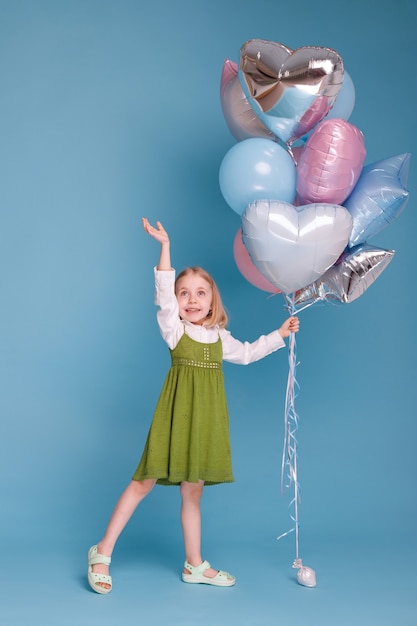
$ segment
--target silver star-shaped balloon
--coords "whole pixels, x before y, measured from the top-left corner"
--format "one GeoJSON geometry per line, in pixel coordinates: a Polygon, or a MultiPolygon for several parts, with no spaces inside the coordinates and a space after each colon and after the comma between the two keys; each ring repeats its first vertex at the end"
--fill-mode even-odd
{"type": "Polygon", "coordinates": [[[350,303],[362,295],[388,265],[394,256],[394,250],[387,250],[364,243],[347,250],[343,253],[337,263],[325,272],[319,279],[307,286],[296,291],[294,303],[296,307],[301,307],[305,308],[319,301],[350,303]]]}

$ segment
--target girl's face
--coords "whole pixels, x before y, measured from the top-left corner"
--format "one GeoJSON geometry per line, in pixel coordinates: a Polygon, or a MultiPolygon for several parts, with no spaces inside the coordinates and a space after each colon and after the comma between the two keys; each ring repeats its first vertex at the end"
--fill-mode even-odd
{"type": "Polygon", "coordinates": [[[176,295],[179,307],[179,314],[181,318],[195,324],[202,324],[208,316],[212,303],[212,289],[209,283],[203,278],[197,274],[188,274],[180,279],[177,283],[176,288],[176,295]]]}

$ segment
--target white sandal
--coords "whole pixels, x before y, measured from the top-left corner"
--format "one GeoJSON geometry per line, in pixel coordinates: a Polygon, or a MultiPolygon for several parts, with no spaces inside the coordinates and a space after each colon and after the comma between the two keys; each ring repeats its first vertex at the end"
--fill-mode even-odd
{"type": "Polygon", "coordinates": [[[182,580],[187,583],[201,583],[210,585],[227,587],[232,586],[236,583],[236,578],[227,572],[221,570],[213,577],[205,576],[204,572],[211,567],[210,563],[206,561],[197,566],[193,566],[185,560],[184,567],[191,573],[187,574],[182,572],[182,580]]]}
{"type": "Polygon", "coordinates": [[[111,558],[98,553],[96,544],[89,549],[88,556],[88,582],[93,590],[100,594],[108,594],[112,588],[112,580],[111,576],[97,573],[92,571],[92,566],[98,564],[103,564],[109,566],[111,562],[111,558]],[[108,588],[103,587],[103,583],[111,586],[108,588]]]}

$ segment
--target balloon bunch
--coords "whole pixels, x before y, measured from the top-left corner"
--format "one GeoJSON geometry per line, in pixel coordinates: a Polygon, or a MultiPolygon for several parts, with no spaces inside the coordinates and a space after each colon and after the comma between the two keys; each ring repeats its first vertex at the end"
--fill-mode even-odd
{"type": "MultiPolygon", "coordinates": [[[[227,59],[223,65],[220,94],[223,113],[229,130],[238,142],[225,154],[220,167],[219,184],[225,201],[242,219],[233,244],[234,259],[241,274],[254,286],[271,293],[282,292],[290,314],[297,313],[317,302],[348,303],[358,298],[376,280],[392,259],[395,252],[370,245],[368,241],[400,215],[408,200],[407,181],[411,154],[405,153],[364,166],[366,151],[362,132],[347,121],[354,107],[355,88],[338,53],[328,48],[304,47],[293,50],[277,42],[253,39],[241,46],[239,65],[227,59]]],[[[306,586],[316,586],[314,571],[303,566],[298,554],[298,513],[297,440],[298,417],[295,410],[295,339],[293,335],[290,339],[290,369],[287,386],[283,464],[294,487],[294,529],[296,536],[296,556],[293,566],[298,569],[297,581],[306,586]]]]}
{"type": "Polygon", "coordinates": [[[238,141],[225,155],[220,166],[219,179],[221,191],[226,202],[242,219],[233,247],[235,261],[242,275],[255,286],[271,293],[293,294],[295,305],[307,306],[319,301],[348,303],[359,297],[383,271],[392,259],[394,251],[369,246],[367,242],[400,215],[408,200],[407,181],[411,154],[405,153],[364,166],[366,151],[362,132],[347,121],[353,109],[355,92],[352,80],[344,69],[342,58],[333,49],[314,47],[304,47],[293,51],[279,42],[251,40],[243,45],[240,52],[240,66],[228,59],[224,63],[221,79],[221,105],[228,127],[238,141]]]}

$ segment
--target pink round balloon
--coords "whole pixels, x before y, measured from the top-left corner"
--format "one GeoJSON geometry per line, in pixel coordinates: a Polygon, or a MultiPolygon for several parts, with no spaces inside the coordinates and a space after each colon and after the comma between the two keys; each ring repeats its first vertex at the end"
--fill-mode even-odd
{"type": "Polygon", "coordinates": [[[296,147],[291,147],[292,156],[294,161],[296,165],[299,163],[304,146],[294,146],[296,147]]]}
{"type": "Polygon", "coordinates": [[[242,240],[242,232],[241,227],[236,234],[234,241],[233,248],[234,259],[239,270],[243,277],[254,286],[270,293],[279,293],[279,290],[271,283],[266,279],[263,276],[253,263],[249,254],[242,240]]]}
{"type": "Polygon", "coordinates": [[[323,121],[314,129],[303,149],[297,165],[297,194],[300,204],[322,202],[338,204],[342,204],[355,187],[362,170],[366,154],[363,135],[359,129],[343,119],[336,118],[323,121]]]}
{"type": "Polygon", "coordinates": [[[232,80],[238,76],[238,64],[228,59],[226,59],[223,65],[221,77],[221,95],[226,87],[232,80]]]}

